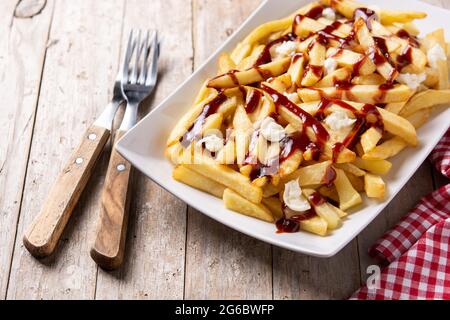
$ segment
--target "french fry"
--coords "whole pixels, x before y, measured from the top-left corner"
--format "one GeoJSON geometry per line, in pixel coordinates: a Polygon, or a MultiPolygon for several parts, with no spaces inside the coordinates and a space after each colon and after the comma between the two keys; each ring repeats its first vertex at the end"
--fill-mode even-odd
{"type": "MultiPolygon", "coordinates": [[[[338,228],[341,224],[340,218],[339,217],[335,210],[326,202],[325,202],[318,204],[313,203],[315,202],[310,201],[311,204],[316,212],[318,216],[325,220],[327,222],[328,228],[332,230],[338,228]]],[[[313,194],[317,191],[310,189],[305,189],[304,188],[303,193],[307,199],[313,194]]]]}
{"type": "Polygon", "coordinates": [[[362,159],[367,160],[382,160],[387,159],[397,154],[405,148],[407,144],[401,137],[395,137],[391,139],[384,142],[367,153],[363,155],[362,159]]]}
{"type": "Polygon", "coordinates": [[[362,199],[360,195],[353,187],[351,183],[345,173],[342,169],[336,169],[336,178],[334,182],[337,192],[339,196],[339,208],[344,211],[361,203],[362,203],[362,199]]]}
{"type": "Polygon", "coordinates": [[[329,199],[330,199],[336,203],[339,203],[339,196],[335,187],[333,186],[329,187],[327,186],[323,186],[319,188],[319,193],[323,196],[329,199]]]}
{"type": "Polygon", "coordinates": [[[391,103],[387,104],[384,109],[387,111],[388,111],[395,114],[400,114],[400,113],[406,105],[407,101],[402,101],[404,102],[391,103]]]}
{"type": "Polygon", "coordinates": [[[375,148],[378,143],[381,139],[382,137],[382,133],[377,129],[373,127],[371,127],[361,135],[361,139],[360,140],[364,153],[367,153],[375,148]]]}
{"type": "Polygon", "coordinates": [[[417,129],[418,129],[424,125],[428,120],[431,115],[432,111],[431,107],[426,109],[423,109],[416,112],[405,118],[417,129]]]}
{"type": "MultiPolygon", "coordinates": [[[[422,12],[406,11],[399,11],[387,10],[383,9],[379,11],[381,23],[387,25],[392,24],[398,22],[404,23],[409,22],[416,19],[421,19],[425,18],[428,14],[422,12]]],[[[367,8],[367,6],[363,4],[355,2],[351,0],[320,0],[324,4],[330,6],[334,8],[341,14],[345,16],[346,18],[351,19],[355,10],[359,8],[367,8]]]]}
{"type": "Polygon", "coordinates": [[[397,69],[396,71],[388,61],[375,45],[375,42],[364,20],[360,16],[355,22],[355,27],[357,31],[356,34],[358,40],[360,44],[370,56],[377,54],[381,57],[383,57],[385,61],[381,63],[377,63],[376,66],[378,73],[383,76],[386,80],[391,81],[395,80],[398,74],[397,69]]]}
{"type": "Polygon", "coordinates": [[[319,6],[319,2],[313,2],[296,11],[294,14],[282,19],[268,22],[259,26],[244,39],[243,43],[252,45],[256,43],[262,42],[266,39],[273,33],[285,30],[292,26],[293,18],[298,14],[305,14],[316,7],[319,6]]]}
{"type": "Polygon", "coordinates": [[[279,190],[278,186],[276,186],[273,184],[271,183],[269,183],[264,186],[263,187],[263,199],[266,198],[268,198],[278,194],[280,190],[279,190]]]}
{"type": "Polygon", "coordinates": [[[352,69],[357,65],[359,65],[359,75],[365,75],[371,74],[376,71],[376,66],[369,58],[362,54],[354,52],[350,50],[333,48],[334,47],[327,49],[326,57],[334,59],[340,67],[346,67],[352,69]]]}
{"type": "Polygon", "coordinates": [[[324,61],[325,61],[326,50],[325,46],[318,42],[314,42],[312,47],[309,51],[309,66],[306,68],[305,73],[301,82],[301,86],[312,86],[318,82],[322,78],[324,61]]]}
{"type": "Polygon", "coordinates": [[[355,165],[351,163],[347,163],[337,164],[338,163],[334,164],[334,167],[341,169],[358,177],[361,177],[365,175],[367,173],[363,170],[362,170],[355,165]]]}
{"type": "Polygon", "coordinates": [[[357,85],[376,85],[378,86],[385,83],[386,79],[382,76],[376,73],[372,73],[372,74],[362,76],[364,75],[357,76],[352,79],[352,84],[357,85]]]}
{"type": "Polygon", "coordinates": [[[379,86],[373,85],[356,85],[351,88],[344,90],[334,87],[308,89],[310,88],[303,88],[298,90],[298,93],[301,99],[305,102],[317,101],[324,97],[331,99],[340,99],[363,103],[372,104],[399,102],[407,100],[411,94],[411,89],[404,85],[396,85],[389,89],[383,91],[383,94],[380,94],[379,86]]]}
{"type": "MultiPolygon", "coordinates": [[[[444,29],[440,28],[440,29],[426,35],[424,41],[423,40],[425,50],[427,51],[434,47],[434,46],[438,45],[445,50],[446,46],[445,38],[444,29]]],[[[449,88],[449,76],[448,69],[449,67],[447,58],[444,60],[438,60],[437,62],[438,82],[435,89],[444,90],[449,88]]]]}
{"type": "Polygon", "coordinates": [[[217,164],[211,159],[196,154],[195,164],[187,165],[188,168],[234,190],[253,203],[260,203],[262,199],[262,189],[251,184],[251,183],[247,177],[224,165],[217,164]]]}
{"type": "Polygon", "coordinates": [[[360,158],[356,158],[353,164],[362,169],[378,175],[383,175],[387,174],[390,170],[392,166],[392,165],[389,161],[383,160],[369,160],[360,158]]]}
{"type": "Polygon", "coordinates": [[[443,104],[450,104],[450,90],[427,90],[422,92],[421,92],[412,97],[403,109],[400,114],[402,117],[407,117],[420,110],[443,104]]]}
{"type": "Polygon", "coordinates": [[[364,181],[363,177],[356,176],[349,172],[345,172],[346,175],[348,179],[352,185],[355,190],[360,193],[363,192],[364,192],[364,181]]]}
{"type": "Polygon", "coordinates": [[[241,85],[246,85],[261,81],[271,77],[280,75],[288,70],[290,63],[290,58],[284,58],[279,60],[243,71],[239,71],[232,74],[224,74],[215,78],[211,79],[208,84],[209,87],[219,89],[228,88],[232,88],[237,87],[241,85]]]}
{"type": "Polygon", "coordinates": [[[282,205],[281,201],[276,197],[266,197],[268,198],[263,198],[262,203],[263,205],[271,211],[273,217],[277,220],[283,218],[283,214],[282,205]]]}
{"type": "Polygon", "coordinates": [[[345,82],[349,80],[351,78],[352,74],[352,70],[349,68],[340,68],[322,78],[319,82],[315,84],[315,87],[319,88],[328,87],[332,87],[339,83],[345,82]]]}
{"type": "Polygon", "coordinates": [[[233,125],[235,129],[235,136],[236,152],[237,164],[241,165],[244,163],[245,159],[248,149],[250,140],[250,136],[252,127],[252,123],[249,118],[243,106],[237,106],[233,119],[233,125]]]}
{"type": "Polygon", "coordinates": [[[303,55],[304,54],[297,54],[292,58],[292,62],[289,68],[287,73],[291,76],[292,81],[298,86],[301,86],[302,78],[303,80],[304,70],[305,59],[303,55]]]}
{"type": "Polygon", "coordinates": [[[181,165],[176,167],[173,171],[173,178],[178,181],[210,194],[218,198],[222,198],[225,188],[226,187],[202,175],[195,172],[195,171],[191,170],[186,167],[181,165]]]}
{"type": "Polygon", "coordinates": [[[274,223],[274,217],[269,209],[260,203],[254,203],[248,200],[241,195],[232,190],[227,188],[223,194],[223,200],[226,208],[240,213],[245,215],[259,219],[264,221],[274,223]]]}
{"type": "Polygon", "coordinates": [[[371,174],[366,174],[364,177],[364,188],[368,197],[371,198],[383,199],[385,197],[386,187],[385,189],[385,184],[382,178],[379,176],[371,174]]]}
{"type": "Polygon", "coordinates": [[[304,220],[300,221],[300,229],[308,232],[322,236],[325,236],[327,233],[327,222],[322,218],[318,216],[316,216],[309,219],[304,220]]]}
{"type": "Polygon", "coordinates": [[[291,174],[281,179],[286,182],[299,179],[300,185],[301,187],[314,185],[318,185],[323,184],[325,175],[331,166],[332,162],[330,161],[325,161],[316,164],[300,168],[291,174]]]}
{"type": "Polygon", "coordinates": [[[282,162],[281,162],[279,170],[280,176],[282,178],[289,175],[295,171],[296,170],[297,170],[301,163],[303,158],[303,154],[300,150],[296,150],[291,156],[282,162]]]}
{"type": "Polygon", "coordinates": [[[222,53],[219,57],[218,68],[219,72],[217,73],[221,74],[226,73],[232,70],[234,70],[236,69],[236,65],[229,55],[226,53],[222,53]]]}

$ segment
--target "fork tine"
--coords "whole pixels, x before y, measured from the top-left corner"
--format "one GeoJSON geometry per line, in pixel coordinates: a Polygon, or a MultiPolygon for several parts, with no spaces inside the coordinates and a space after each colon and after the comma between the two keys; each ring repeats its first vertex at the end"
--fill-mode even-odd
{"type": "Polygon", "coordinates": [[[149,46],[150,36],[150,32],[151,31],[147,30],[144,42],[142,43],[143,51],[144,49],[143,56],[141,66],[141,71],[139,75],[138,84],[141,85],[145,85],[145,80],[147,76],[148,70],[148,60],[150,47],[149,46]]]}
{"type": "Polygon", "coordinates": [[[158,34],[156,30],[155,30],[151,45],[152,49],[152,54],[150,68],[150,74],[147,76],[146,81],[146,86],[154,86],[156,83],[158,70],[159,48],[158,34]]]}
{"type": "Polygon", "coordinates": [[[126,83],[128,82],[129,72],[129,66],[136,44],[134,40],[134,30],[132,29],[129,34],[127,47],[125,56],[123,61],[122,70],[122,83],[126,83]]]}
{"type": "Polygon", "coordinates": [[[139,70],[139,63],[141,51],[141,30],[138,30],[138,32],[137,37],[135,41],[136,45],[136,50],[134,66],[131,67],[131,74],[128,82],[131,84],[136,84],[139,70]]]}

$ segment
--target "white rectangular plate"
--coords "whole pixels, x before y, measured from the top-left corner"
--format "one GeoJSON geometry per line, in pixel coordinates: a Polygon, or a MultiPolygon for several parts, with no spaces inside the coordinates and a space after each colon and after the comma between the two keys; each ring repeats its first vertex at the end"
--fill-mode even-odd
{"type": "MultiPolygon", "coordinates": [[[[355,237],[381,212],[412,176],[446,131],[449,125],[450,109],[446,108],[439,115],[435,114],[425,126],[418,130],[420,146],[416,148],[408,148],[395,158],[391,172],[387,177],[388,196],[384,202],[371,201],[366,198],[363,206],[345,220],[342,227],[325,238],[303,232],[288,234],[277,234],[274,225],[227,210],[221,200],[175,181],[172,177],[172,166],[163,154],[167,137],[170,131],[183,114],[190,108],[201,85],[208,78],[215,74],[218,55],[223,51],[230,52],[234,46],[256,27],[265,22],[286,16],[311,1],[307,0],[269,0],[264,2],[223,46],[170,96],[158,106],[120,140],[117,147],[119,152],[142,172],[158,184],[188,204],[212,218],[234,229],[271,244],[295,251],[319,257],[330,257],[338,252],[355,237]]],[[[374,0],[362,2],[375,4],[384,8],[423,11],[428,13],[428,18],[417,23],[423,34],[447,25],[450,20],[450,12],[418,1],[408,0],[374,0]]],[[[450,39],[448,30],[446,30],[448,39],[450,39]]]]}

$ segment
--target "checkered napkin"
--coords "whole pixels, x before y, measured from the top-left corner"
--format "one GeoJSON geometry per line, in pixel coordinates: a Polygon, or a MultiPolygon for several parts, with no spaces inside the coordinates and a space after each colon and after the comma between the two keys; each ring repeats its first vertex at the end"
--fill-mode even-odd
{"type": "MultiPolygon", "coordinates": [[[[450,299],[450,183],[422,199],[417,206],[379,240],[375,244],[369,251],[370,255],[391,263],[381,273],[377,282],[373,282],[354,293],[351,299],[450,299]]],[[[434,150],[430,158],[438,170],[445,176],[450,178],[450,128],[434,150]]]]}

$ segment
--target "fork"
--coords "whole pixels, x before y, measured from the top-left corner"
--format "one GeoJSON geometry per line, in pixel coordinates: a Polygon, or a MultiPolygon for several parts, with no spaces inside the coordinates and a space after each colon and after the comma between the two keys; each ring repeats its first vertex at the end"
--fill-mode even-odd
{"type": "MultiPolygon", "coordinates": [[[[111,270],[118,268],[123,262],[128,216],[128,212],[132,174],[132,166],[113,148],[102,193],[100,214],[94,243],[90,252],[91,256],[96,263],[104,269],[111,270]]],[[[149,30],[141,42],[141,31],[136,32],[132,30],[130,34],[130,39],[134,39],[128,44],[121,85],[123,95],[127,102],[127,106],[122,123],[116,135],[115,142],[119,140],[128,130],[136,124],[138,109],[142,101],[151,94],[156,84],[158,67],[159,47],[157,32],[153,32],[151,36],[149,30]]]]}
{"type": "Polygon", "coordinates": [[[81,141],[63,168],[53,185],[42,208],[38,214],[25,232],[23,242],[28,251],[35,257],[40,258],[51,255],[54,251],[64,229],[91,175],[95,165],[111,134],[112,123],[119,106],[124,100],[123,94],[121,86],[127,60],[125,56],[121,67],[118,72],[114,85],[112,100],[93,124],[88,128],[81,141]]]}

